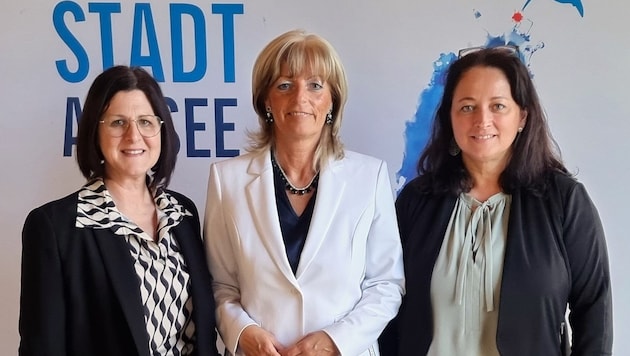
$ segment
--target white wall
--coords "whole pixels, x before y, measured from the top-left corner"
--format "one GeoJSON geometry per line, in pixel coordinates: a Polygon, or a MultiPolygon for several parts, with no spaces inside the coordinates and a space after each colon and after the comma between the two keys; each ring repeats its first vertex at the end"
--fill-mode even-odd
{"type": "MultiPolygon", "coordinates": [[[[266,41],[289,29],[302,28],[324,35],[336,46],[348,70],[350,93],[342,134],[348,148],[387,159],[393,178],[403,159],[405,122],[415,116],[420,92],[429,84],[434,62],[441,53],[455,52],[460,48],[484,43],[487,32],[494,35],[513,28],[512,13],[521,9],[526,1],[507,0],[379,1],[338,0],[302,1],[289,0],[225,2],[244,5],[244,14],[234,16],[235,82],[224,83],[222,16],[212,13],[212,2],[186,1],[202,10],[206,25],[208,70],[202,80],[186,83],[172,81],[168,2],[152,1],[151,6],[165,75],[164,92],[178,103],[180,112],[173,114],[183,147],[171,188],[189,195],[203,211],[208,166],[215,158],[213,99],[236,98],[239,105],[225,110],[225,121],[235,124],[236,131],[225,133],[225,148],[244,148],[245,130],[256,125],[250,102],[250,76],[253,60],[266,41]],[[210,106],[195,108],[195,122],[205,123],[207,130],[195,133],[196,149],[212,149],[212,157],[187,157],[184,98],[207,98],[210,106]]],[[[615,328],[615,354],[625,354],[630,348],[630,340],[624,337],[630,327],[630,306],[622,302],[630,299],[630,283],[625,276],[630,267],[630,244],[624,223],[628,213],[630,170],[630,106],[627,101],[630,72],[630,38],[625,24],[630,3],[584,1],[584,18],[571,5],[549,0],[534,0],[522,11],[526,19],[521,26],[530,26],[531,43],[545,43],[529,62],[553,131],[569,168],[578,172],[599,209],[607,233],[613,281],[615,328]]],[[[4,3],[0,16],[0,166],[3,172],[0,178],[0,223],[4,233],[0,240],[0,340],[7,350],[17,349],[19,337],[17,332],[22,222],[31,208],[74,191],[83,183],[73,157],[63,157],[66,104],[68,96],[83,99],[92,79],[102,70],[99,15],[88,12],[88,1],[76,1],[87,21],[76,22],[67,14],[64,21],[87,51],[90,64],[88,77],[77,83],[68,83],[56,72],[55,61],[67,58],[71,70],[76,70],[77,60],[53,27],[53,10],[60,3],[27,0],[4,3]]],[[[121,13],[112,15],[114,62],[129,64],[134,2],[122,1],[121,13]]],[[[185,18],[183,27],[186,69],[193,68],[192,23],[185,18]]]]}

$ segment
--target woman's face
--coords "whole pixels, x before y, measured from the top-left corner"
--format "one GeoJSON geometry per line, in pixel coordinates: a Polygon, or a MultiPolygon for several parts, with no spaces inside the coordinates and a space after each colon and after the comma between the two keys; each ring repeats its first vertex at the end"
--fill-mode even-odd
{"type": "Polygon", "coordinates": [[[506,77],[501,70],[493,67],[484,67],[478,66],[470,69],[463,74],[454,91],[451,110],[451,119],[455,141],[461,149],[463,159],[465,164],[477,164],[494,163],[504,166],[511,153],[511,146],[520,128],[524,127],[527,115],[512,98],[510,85],[506,77]]]}
{"type": "Polygon", "coordinates": [[[326,116],[332,109],[332,95],[329,85],[316,73],[300,73],[294,76],[290,76],[286,64],[281,67],[281,76],[272,84],[265,104],[267,109],[271,111],[274,121],[274,128],[277,140],[319,140],[325,122],[326,116]]]}
{"type": "Polygon", "coordinates": [[[138,89],[129,91],[120,91],[113,96],[106,111],[101,118],[105,122],[100,124],[98,137],[101,151],[104,157],[105,171],[105,178],[118,181],[142,179],[143,183],[147,173],[158,161],[161,149],[161,137],[159,133],[152,137],[142,137],[137,124],[133,121],[144,115],[154,115],[153,109],[144,93],[138,89]],[[128,127],[120,137],[113,137],[108,127],[112,125],[112,120],[128,121],[128,127]]]}

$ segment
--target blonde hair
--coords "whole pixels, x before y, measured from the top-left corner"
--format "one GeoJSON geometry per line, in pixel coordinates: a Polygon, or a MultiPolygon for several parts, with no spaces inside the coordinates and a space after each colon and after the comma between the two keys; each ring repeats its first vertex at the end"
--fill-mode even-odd
{"type": "Polygon", "coordinates": [[[280,75],[282,65],[286,64],[291,75],[311,70],[318,75],[330,86],[333,105],[332,110],[333,123],[325,125],[316,149],[313,165],[315,170],[323,168],[330,157],[340,159],[344,157],[343,145],[340,140],[339,135],[345,105],[347,98],[347,81],[344,68],[336,51],[330,43],[316,34],[308,34],[302,30],[292,30],[277,37],[265,46],[256,59],[252,74],[252,98],[254,110],[257,114],[260,127],[256,132],[247,132],[251,142],[248,151],[261,151],[274,147],[274,134],[273,125],[269,125],[266,121],[266,110],[265,103],[271,87],[280,75]]]}

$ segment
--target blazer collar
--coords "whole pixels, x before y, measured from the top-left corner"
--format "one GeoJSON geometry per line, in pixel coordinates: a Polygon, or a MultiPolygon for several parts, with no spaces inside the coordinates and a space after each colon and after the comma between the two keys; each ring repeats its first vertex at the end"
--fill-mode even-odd
{"type": "Polygon", "coordinates": [[[94,229],[95,240],[99,247],[104,264],[109,276],[115,293],[125,316],[139,355],[144,356],[149,356],[147,330],[144,321],[144,314],[138,281],[131,259],[129,251],[123,237],[115,235],[109,230],[105,229],[94,229]]]}
{"type": "Polygon", "coordinates": [[[317,195],[312,219],[295,277],[292,271],[287,257],[280,227],[275,196],[273,171],[270,158],[271,152],[267,150],[262,153],[254,156],[248,167],[248,174],[252,175],[252,180],[246,187],[247,202],[253,217],[254,223],[265,247],[281,272],[294,284],[309,266],[317,254],[325,240],[332,221],[338,211],[347,182],[343,173],[343,160],[330,159],[324,170],[320,172],[317,195]]]}
{"type": "Polygon", "coordinates": [[[296,273],[296,278],[299,279],[309,267],[311,263],[317,256],[320,249],[328,238],[335,238],[329,236],[329,230],[336,215],[340,214],[339,210],[347,183],[346,177],[343,173],[343,160],[336,160],[330,159],[325,168],[320,173],[316,199],[312,218],[307,236],[296,273]]]}
{"type": "Polygon", "coordinates": [[[271,154],[269,149],[257,155],[254,155],[249,164],[247,172],[251,177],[251,181],[246,185],[245,189],[247,204],[251,213],[256,230],[262,242],[271,258],[276,264],[278,268],[292,283],[297,284],[287,258],[279,222],[275,197],[273,170],[271,163],[271,154]]]}

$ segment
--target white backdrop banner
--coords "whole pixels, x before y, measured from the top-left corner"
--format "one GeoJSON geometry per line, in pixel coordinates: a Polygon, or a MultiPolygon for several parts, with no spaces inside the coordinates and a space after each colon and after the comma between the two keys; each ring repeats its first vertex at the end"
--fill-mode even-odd
{"type": "Polygon", "coordinates": [[[7,350],[18,350],[18,331],[21,230],[26,214],[33,208],[78,189],[84,182],[76,165],[74,151],[76,131],[84,97],[93,79],[104,69],[120,63],[145,67],[162,85],[181,141],[178,164],[170,187],[191,197],[203,214],[209,163],[241,154],[247,146],[246,132],[258,126],[251,102],[251,70],[255,57],[265,44],[280,33],[297,28],[322,35],[336,47],[347,69],[350,94],[341,134],[347,148],[387,160],[395,192],[415,175],[415,163],[426,139],[442,90],[445,70],[461,48],[508,43],[518,45],[534,79],[567,166],[584,182],[599,210],[608,236],[613,282],[616,355],[630,349],[630,340],[622,337],[630,327],[630,283],[625,276],[630,268],[630,239],[626,238],[630,173],[630,128],[627,84],[630,80],[630,37],[625,24],[630,2],[602,2],[590,0],[465,0],[420,1],[402,0],[375,1],[337,0],[181,1],[113,2],[21,0],[5,3],[0,14],[0,153],[2,159],[0,221],[5,232],[0,240],[0,273],[3,287],[0,293],[0,340],[7,350]]]}

